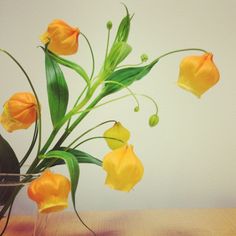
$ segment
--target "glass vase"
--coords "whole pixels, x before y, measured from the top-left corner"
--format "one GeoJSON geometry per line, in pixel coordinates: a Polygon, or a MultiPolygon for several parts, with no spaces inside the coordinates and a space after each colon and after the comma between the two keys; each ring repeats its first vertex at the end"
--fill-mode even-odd
{"type": "Polygon", "coordinates": [[[14,201],[16,197],[22,190],[26,190],[27,186],[31,181],[39,176],[38,174],[28,174],[0,173],[0,217],[1,215],[0,224],[0,235],[4,235],[5,233],[8,235],[21,235],[28,236],[26,235],[34,236],[38,236],[42,235],[46,230],[49,214],[42,214],[38,213],[33,216],[22,216],[21,213],[16,213],[16,216],[13,212],[13,216],[11,216],[12,210],[14,207],[14,201]],[[21,233],[17,231],[20,229],[21,233]]]}

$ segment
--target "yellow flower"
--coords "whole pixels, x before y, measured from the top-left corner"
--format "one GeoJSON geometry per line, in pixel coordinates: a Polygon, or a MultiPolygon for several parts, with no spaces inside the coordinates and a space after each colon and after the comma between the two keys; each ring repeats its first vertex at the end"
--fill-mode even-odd
{"type": "Polygon", "coordinates": [[[60,211],[68,207],[68,196],[71,189],[70,181],[64,176],[59,174],[55,174],[50,171],[51,170],[45,170],[40,177],[36,179],[31,182],[28,188],[28,194],[29,198],[36,202],[38,206],[38,209],[40,213],[48,213],[53,212],[60,211]]]}
{"type": "Polygon", "coordinates": [[[217,68],[213,61],[213,54],[211,53],[206,53],[201,56],[189,56],[183,59],[180,65],[180,69],[178,82],[177,82],[179,86],[191,92],[200,98],[201,95],[218,82],[220,76],[217,68]]]}
{"type": "Polygon", "coordinates": [[[133,146],[131,145],[126,145],[122,147],[112,151],[106,155],[105,156],[103,160],[103,168],[107,173],[105,184],[107,184],[110,188],[114,189],[128,192],[129,191],[140,181],[143,175],[144,170],[143,166],[141,162],[134,152],[133,150],[133,146]]]}
{"type": "Polygon", "coordinates": [[[126,143],[129,139],[130,138],[130,134],[129,130],[124,127],[120,122],[116,122],[113,127],[104,132],[104,136],[106,137],[110,137],[105,139],[109,147],[113,150],[118,148],[121,147],[126,144],[126,143]],[[108,139],[110,138],[115,138],[113,139],[108,139]],[[114,139],[118,139],[119,140],[114,140],[114,139]],[[121,142],[122,140],[124,142],[121,142]],[[120,139],[121,141],[119,141],[120,139]]]}
{"type": "Polygon", "coordinates": [[[20,92],[22,93],[17,93],[12,96],[4,105],[4,109],[2,114],[0,117],[0,122],[3,126],[8,132],[11,132],[15,130],[28,128],[31,124],[35,122],[37,117],[37,103],[35,98],[34,95],[28,92],[20,92]]]}
{"type": "Polygon", "coordinates": [[[45,44],[49,43],[48,48],[51,51],[57,54],[62,55],[69,55],[74,54],[77,52],[78,48],[78,38],[80,31],[78,28],[75,28],[68,25],[68,24],[61,20],[55,20],[49,24],[46,32],[40,37],[41,41],[45,44]]]}

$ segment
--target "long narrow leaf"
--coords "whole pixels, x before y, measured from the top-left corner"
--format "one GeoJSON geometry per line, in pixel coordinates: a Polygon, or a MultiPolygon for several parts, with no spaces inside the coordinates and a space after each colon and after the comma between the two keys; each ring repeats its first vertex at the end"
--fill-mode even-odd
{"type": "MultiPolygon", "coordinates": [[[[68,152],[74,155],[76,159],[79,164],[81,163],[94,164],[100,166],[102,166],[102,161],[98,159],[87,153],[80,150],[74,149],[69,149],[65,151],[68,152]]],[[[60,159],[56,159],[55,157],[55,160],[52,166],[60,165],[64,164],[64,161],[60,159]]],[[[40,165],[43,166],[47,166],[47,164],[51,161],[47,159],[44,159],[41,163],[40,165]]],[[[64,150],[67,148],[63,148],[60,150],[64,150]]]]}
{"type": "Polygon", "coordinates": [[[63,58],[51,52],[48,52],[52,59],[56,61],[58,63],[73,70],[81,76],[86,82],[89,88],[90,84],[90,80],[89,77],[84,69],[79,65],[78,64],[63,58]]]}
{"type": "Polygon", "coordinates": [[[53,126],[55,126],[64,116],[65,115],[68,103],[69,92],[68,89],[63,73],[60,68],[56,61],[52,59],[50,55],[46,52],[45,53],[45,65],[46,69],[47,87],[49,105],[51,118],[53,126]]]}
{"type": "Polygon", "coordinates": [[[155,61],[146,66],[138,67],[131,67],[123,69],[118,70],[112,73],[106,80],[109,81],[115,81],[120,83],[124,85],[124,87],[122,87],[117,84],[108,83],[104,85],[103,92],[106,96],[107,95],[111,94],[131,85],[134,82],[141,79],[147,74],[149,73],[152,68],[157,62],[158,61],[155,61]]]}
{"type": "Polygon", "coordinates": [[[75,195],[79,179],[79,176],[80,172],[78,163],[74,155],[65,151],[55,150],[56,151],[51,151],[47,153],[44,157],[45,158],[57,158],[63,160],[66,164],[70,175],[71,185],[71,192],[72,202],[75,209],[75,195]]]}

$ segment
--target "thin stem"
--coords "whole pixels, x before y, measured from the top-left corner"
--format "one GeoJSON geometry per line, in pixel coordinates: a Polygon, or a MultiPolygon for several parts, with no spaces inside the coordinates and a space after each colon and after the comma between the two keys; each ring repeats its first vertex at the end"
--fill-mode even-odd
{"type": "Polygon", "coordinates": [[[105,69],[107,58],[109,48],[110,38],[110,33],[111,29],[108,29],[107,41],[106,45],[105,58],[104,63],[104,67],[105,69]]]}
{"type": "Polygon", "coordinates": [[[27,151],[25,155],[20,162],[20,167],[22,167],[25,162],[32,151],[35,145],[37,138],[38,133],[37,122],[35,122],[35,125],[34,132],[31,144],[27,151]]]}
{"type": "Polygon", "coordinates": [[[93,51],[90,43],[88,39],[85,34],[84,35],[81,31],[80,33],[85,39],[86,40],[90,50],[92,58],[92,70],[90,78],[90,81],[92,79],[94,74],[95,68],[95,60],[93,51]]]}
{"type": "Polygon", "coordinates": [[[25,76],[34,94],[37,104],[37,109],[38,125],[39,137],[38,146],[37,155],[40,151],[41,147],[41,134],[42,136],[41,131],[42,133],[41,128],[41,110],[39,100],[36,92],[30,78],[27,73],[18,61],[8,52],[2,49],[0,49],[0,51],[4,53],[10,57],[18,66],[21,70],[25,76]]]}
{"type": "Polygon", "coordinates": [[[137,104],[138,109],[139,107],[139,102],[137,98],[131,89],[127,86],[126,86],[123,84],[116,81],[111,81],[107,80],[109,81],[104,81],[104,83],[110,83],[119,85],[119,86],[124,88],[128,90],[131,95],[132,95],[135,100],[137,104]]]}
{"type": "Polygon", "coordinates": [[[158,106],[155,100],[151,97],[145,94],[134,94],[137,96],[141,96],[146,98],[150,100],[154,103],[156,110],[156,115],[158,112],[158,106]]]}
{"type": "Polygon", "coordinates": [[[61,137],[55,145],[53,149],[55,149],[59,147],[60,147],[60,145],[64,142],[67,137],[76,127],[84,118],[95,105],[103,98],[103,94],[99,94],[87,108],[87,109],[82,112],[81,113],[81,114],[73,123],[69,128],[69,129],[65,131],[61,137]]]}
{"type": "Polygon", "coordinates": [[[96,236],[96,234],[92,229],[87,226],[80,216],[76,208],[75,207],[74,205],[74,210],[79,220],[94,236],[96,236]]]}
{"type": "MultiPolygon", "coordinates": [[[[85,86],[85,87],[78,98],[77,99],[73,107],[74,109],[83,95],[87,88],[87,86],[85,86]]],[[[68,121],[66,128],[66,130],[69,128],[72,116],[68,121]]]]}
{"type": "Polygon", "coordinates": [[[162,58],[168,55],[180,52],[189,51],[200,51],[206,53],[207,53],[207,51],[203,49],[197,48],[187,48],[185,49],[181,49],[168,52],[164,54],[163,54],[154,60],[152,63],[154,63],[154,64],[162,58]]]}
{"type": "Polygon", "coordinates": [[[125,143],[123,140],[112,137],[104,136],[97,136],[93,137],[86,139],[79,143],[71,149],[74,149],[86,142],[94,139],[102,139],[100,138],[104,139],[108,139],[115,140],[120,142],[125,143]]]}
{"type": "Polygon", "coordinates": [[[90,132],[99,127],[103,125],[111,122],[115,123],[118,121],[114,120],[108,120],[106,121],[101,123],[89,129],[83,133],[78,137],[71,143],[67,146],[66,150],[67,150],[77,141],[85,135],[90,132]]]}

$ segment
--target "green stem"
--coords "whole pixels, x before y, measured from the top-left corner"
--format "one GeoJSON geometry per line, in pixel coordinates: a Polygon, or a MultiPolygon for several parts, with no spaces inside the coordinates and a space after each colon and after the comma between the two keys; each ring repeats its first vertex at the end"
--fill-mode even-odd
{"type": "Polygon", "coordinates": [[[99,127],[103,125],[111,122],[115,123],[118,121],[112,120],[108,120],[106,121],[101,123],[89,129],[83,133],[78,137],[71,143],[67,146],[66,150],[67,150],[77,141],[88,133],[99,127]]]}
{"type": "Polygon", "coordinates": [[[38,133],[37,122],[35,123],[35,127],[33,136],[32,141],[29,148],[28,149],[26,153],[20,162],[20,166],[21,168],[29,156],[33,149],[35,145],[37,138],[38,133]]]}
{"type": "Polygon", "coordinates": [[[112,137],[102,136],[97,136],[93,137],[86,139],[79,143],[71,149],[74,149],[86,142],[94,139],[102,139],[100,138],[104,139],[108,139],[115,140],[120,142],[125,143],[123,140],[112,137]]]}
{"type": "Polygon", "coordinates": [[[115,81],[111,81],[107,80],[109,81],[104,81],[104,83],[110,83],[119,85],[119,86],[124,88],[128,90],[130,94],[131,96],[132,94],[132,96],[136,102],[137,104],[138,109],[140,106],[139,107],[139,102],[136,96],[135,97],[135,93],[127,86],[126,86],[123,84],[119,82],[115,81]]]}
{"type": "Polygon", "coordinates": [[[107,41],[106,45],[105,58],[104,63],[104,67],[105,69],[107,58],[109,48],[110,38],[110,33],[111,29],[108,29],[107,41]]]}
{"type": "MultiPolygon", "coordinates": [[[[77,99],[73,107],[74,109],[83,95],[87,88],[87,85],[83,90],[80,95],[77,99]]],[[[66,130],[69,128],[72,116],[68,121],[66,128],[66,130]]]]}
{"type": "Polygon", "coordinates": [[[18,66],[21,70],[25,76],[34,94],[37,104],[37,111],[38,123],[39,139],[37,153],[36,158],[34,162],[35,164],[38,161],[39,163],[39,160],[36,159],[39,157],[37,157],[40,151],[41,147],[41,138],[42,134],[41,121],[41,110],[39,100],[36,92],[30,78],[27,73],[18,61],[8,52],[2,49],[0,49],[0,51],[4,53],[10,57],[18,66]]]}
{"type": "Polygon", "coordinates": [[[63,134],[56,144],[53,149],[56,149],[60,147],[63,142],[64,142],[67,137],[76,127],[84,118],[95,105],[103,98],[103,94],[99,94],[87,108],[86,110],[81,113],[81,114],[73,123],[63,134]]]}
{"type": "Polygon", "coordinates": [[[156,110],[156,114],[158,114],[158,106],[155,100],[151,97],[147,95],[143,94],[134,94],[137,96],[141,96],[146,98],[152,101],[155,106],[156,110]]]}
{"type": "Polygon", "coordinates": [[[200,51],[206,53],[207,53],[207,51],[203,49],[197,48],[188,48],[184,49],[181,49],[168,52],[164,54],[163,54],[157,58],[151,63],[154,64],[162,58],[167,56],[171,54],[182,52],[187,51],[200,51]]]}
{"type": "Polygon", "coordinates": [[[90,81],[92,79],[94,74],[95,68],[95,60],[93,51],[90,43],[88,39],[85,34],[84,35],[81,31],[80,33],[85,39],[89,47],[91,53],[92,59],[92,70],[90,78],[90,81]]]}

